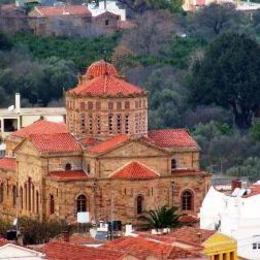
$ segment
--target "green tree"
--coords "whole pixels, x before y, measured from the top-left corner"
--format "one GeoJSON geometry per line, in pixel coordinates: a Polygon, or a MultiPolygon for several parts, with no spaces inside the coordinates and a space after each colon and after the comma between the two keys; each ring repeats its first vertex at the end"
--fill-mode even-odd
{"type": "Polygon", "coordinates": [[[260,101],[259,97],[260,95],[260,46],[253,40],[245,36],[234,33],[225,33],[213,42],[207,49],[203,58],[194,62],[190,84],[191,96],[192,101],[196,104],[200,103],[209,104],[213,103],[231,109],[234,117],[235,124],[241,129],[248,129],[251,125],[253,115],[259,105],[260,101]]]}
{"type": "Polygon", "coordinates": [[[181,215],[177,213],[179,208],[175,207],[171,207],[163,206],[154,210],[150,210],[146,212],[141,216],[140,215],[140,220],[144,221],[146,226],[149,228],[154,228],[156,229],[169,228],[181,226],[180,225],[179,219],[181,215]]]}
{"type": "Polygon", "coordinates": [[[260,122],[256,122],[251,128],[250,130],[252,137],[256,140],[260,141],[260,122]]]}

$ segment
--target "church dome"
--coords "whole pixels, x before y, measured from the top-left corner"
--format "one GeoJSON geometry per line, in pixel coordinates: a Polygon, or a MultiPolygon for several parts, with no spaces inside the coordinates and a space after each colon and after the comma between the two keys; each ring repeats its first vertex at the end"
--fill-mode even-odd
{"type": "Polygon", "coordinates": [[[86,78],[90,79],[105,75],[114,76],[119,76],[119,75],[115,67],[111,64],[103,60],[102,60],[95,62],[91,64],[87,70],[86,74],[86,78]]]}

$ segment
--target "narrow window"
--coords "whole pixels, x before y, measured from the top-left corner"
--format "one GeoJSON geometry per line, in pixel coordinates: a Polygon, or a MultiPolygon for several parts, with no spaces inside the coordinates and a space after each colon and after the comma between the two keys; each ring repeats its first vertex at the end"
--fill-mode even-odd
{"type": "Polygon", "coordinates": [[[172,159],[171,162],[171,169],[172,171],[176,169],[177,168],[177,164],[176,159],[172,159]]]}
{"type": "Polygon", "coordinates": [[[136,210],[137,214],[142,214],[144,210],[144,204],[143,206],[144,202],[144,199],[142,195],[139,195],[136,199],[136,210]]]}
{"type": "Polygon", "coordinates": [[[128,134],[129,132],[129,115],[125,115],[125,133],[128,134]]]}
{"type": "Polygon", "coordinates": [[[16,205],[16,197],[17,195],[16,186],[13,186],[12,191],[12,195],[13,207],[17,206],[16,205]]]}
{"type": "Polygon", "coordinates": [[[125,103],[125,109],[129,109],[130,107],[130,103],[131,102],[127,101],[125,103]]]}
{"type": "Polygon", "coordinates": [[[117,133],[121,133],[121,115],[119,114],[117,114],[117,133]]]}
{"type": "Polygon", "coordinates": [[[69,163],[68,162],[65,166],[65,171],[70,171],[72,168],[71,164],[69,163]]]}
{"type": "Polygon", "coordinates": [[[186,191],[183,192],[181,197],[182,203],[182,210],[192,210],[193,208],[193,195],[191,191],[186,190],[186,191]]]}
{"type": "Polygon", "coordinates": [[[257,243],[253,243],[252,245],[252,249],[255,249],[253,250],[257,249],[257,243]]]}
{"type": "Polygon", "coordinates": [[[80,110],[85,110],[85,104],[86,103],[82,102],[80,104],[80,110]]]}
{"type": "Polygon", "coordinates": [[[97,115],[96,119],[97,121],[97,134],[101,134],[101,120],[100,115],[97,115]]]}
{"type": "Polygon", "coordinates": [[[4,200],[4,185],[5,184],[1,183],[0,188],[0,202],[1,204],[4,200]]]}
{"type": "Polygon", "coordinates": [[[54,197],[55,196],[51,195],[49,197],[49,208],[50,214],[54,214],[55,210],[55,204],[54,197]]]}
{"type": "Polygon", "coordinates": [[[102,102],[98,101],[96,103],[96,109],[98,112],[101,108],[101,103],[102,102]]]}
{"type": "Polygon", "coordinates": [[[39,211],[39,194],[37,190],[36,192],[36,212],[38,215],[39,211]]]}
{"type": "Polygon", "coordinates": [[[109,102],[108,104],[108,108],[109,110],[113,110],[113,102],[109,102]]]}
{"type": "Polygon", "coordinates": [[[111,113],[108,117],[109,129],[109,134],[112,134],[113,132],[113,116],[111,113]]]}
{"type": "Polygon", "coordinates": [[[105,25],[108,26],[109,24],[109,20],[107,18],[105,21],[105,25]]]}
{"type": "Polygon", "coordinates": [[[89,101],[88,104],[88,110],[92,110],[93,108],[93,102],[89,101]]]}
{"type": "Polygon", "coordinates": [[[82,195],[79,195],[77,198],[77,212],[86,212],[86,196],[82,195]]]}
{"type": "Polygon", "coordinates": [[[117,110],[121,110],[122,106],[121,102],[117,102],[117,110]]]}
{"type": "Polygon", "coordinates": [[[24,197],[23,193],[23,189],[24,188],[20,187],[20,208],[23,209],[23,195],[24,197]]]}

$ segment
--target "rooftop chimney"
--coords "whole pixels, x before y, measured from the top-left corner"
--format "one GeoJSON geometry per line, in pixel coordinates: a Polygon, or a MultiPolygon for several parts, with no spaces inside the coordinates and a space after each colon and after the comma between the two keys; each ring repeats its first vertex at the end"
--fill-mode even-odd
{"type": "Polygon", "coordinates": [[[63,238],[64,242],[69,242],[70,241],[69,232],[68,230],[65,230],[61,233],[63,234],[63,238]]]}
{"type": "Polygon", "coordinates": [[[232,192],[233,191],[237,188],[241,188],[242,187],[242,183],[241,180],[237,179],[233,179],[235,180],[232,180],[231,185],[232,192]]]}
{"type": "Polygon", "coordinates": [[[17,113],[20,113],[21,105],[20,97],[20,93],[16,93],[15,96],[15,108],[17,113]]]}

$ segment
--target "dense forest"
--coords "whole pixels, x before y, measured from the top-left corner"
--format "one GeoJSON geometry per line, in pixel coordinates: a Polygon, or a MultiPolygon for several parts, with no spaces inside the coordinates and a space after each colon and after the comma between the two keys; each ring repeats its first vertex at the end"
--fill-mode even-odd
{"type": "Polygon", "coordinates": [[[76,85],[79,75],[85,71],[88,65],[94,61],[102,58],[114,63],[123,75],[130,81],[143,87],[150,92],[149,116],[150,128],[188,128],[199,143],[202,149],[202,167],[216,174],[221,173],[234,176],[248,176],[253,180],[260,179],[260,125],[254,118],[260,105],[260,10],[250,15],[236,11],[234,6],[230,4],[219,5],[213,4],[192,14],[181,11],[179,1],[159,1],[145,0],[137,2],[122,0],[134,14],[136,26],[130,30],[103,37],[85,39],[81,38],[41,38],[28,34],[8,35],[0,34],[0,106],[5,107],[13,103],[14,93],[18,91],[22,94],[22,106],[53,106],[63,104],[63,91],[76,85]]]}

